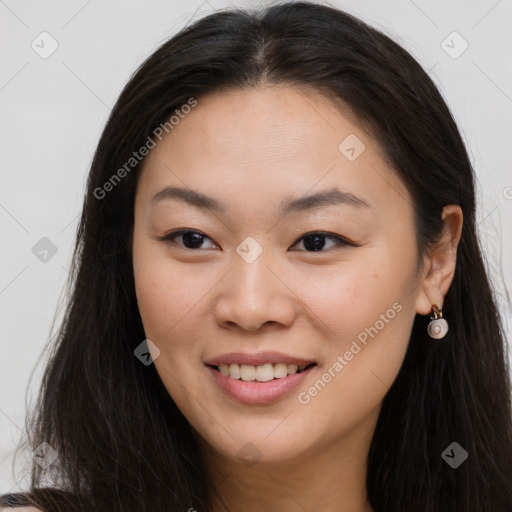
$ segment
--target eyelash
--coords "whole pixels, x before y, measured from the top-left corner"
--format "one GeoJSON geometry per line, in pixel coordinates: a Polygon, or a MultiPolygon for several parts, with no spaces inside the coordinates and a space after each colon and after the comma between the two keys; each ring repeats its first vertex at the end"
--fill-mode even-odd
{"type": "MultiPolygon", "coordinates": [[[[309,236],[316,235],[322,236],[336,240],[338,246],[346,246],[357,247],[357,245],[338,235],[323,231],[313,231],[304,234],[294,242],[293,246],[309,236]]],[[[199,235],[206,239],[210,238],[199,231],[190,229],[181,229],[169,233],[158,239],[161,241],[175,243],[175,238],[188,233],[194,233],[199,235]]],[[[302,252],[312,253],[327,252],[326,250],[312,251],[302,250],[302,252]]],[[[181,246],[184,250],[198,251],[202,249],[194,249],[181,246]]]]}

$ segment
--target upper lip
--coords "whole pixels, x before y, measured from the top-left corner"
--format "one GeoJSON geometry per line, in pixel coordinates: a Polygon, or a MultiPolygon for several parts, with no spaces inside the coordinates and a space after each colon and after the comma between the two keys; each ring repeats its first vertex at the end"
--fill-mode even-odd
{"type": "Polygon", "coordinates": [[[232,364],[260,366],[268,363],[273,364],[279,363],[290,364],[300,366],[306,366],[316,361],[297,357],[291,355],[279,352],[260,352],[255,354],[243,353],[228,353],[220,355],[205,362],[205,364],[212,366],[218,366],[222,364],[232,364]]]}

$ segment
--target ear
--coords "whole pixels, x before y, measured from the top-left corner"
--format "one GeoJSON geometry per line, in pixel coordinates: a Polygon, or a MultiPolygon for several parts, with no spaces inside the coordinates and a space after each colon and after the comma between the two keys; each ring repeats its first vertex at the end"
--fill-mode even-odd
{"type": "Polygon", "coordinates": [[[443,308],[444,298],[452,282],[455,270],[456,263],[457,249],[462,230],[463,218],[462,210],[459,205],[448,205],[443,208],[442,215],[443,225],[444,223],[441,239],[431,250],[424,267],[424,276],[419,285],[419,291],[416,300],[416,312],[421,315],[428,315],[432,310],[432,304],[436,304],[439,308],[443,308]]]}

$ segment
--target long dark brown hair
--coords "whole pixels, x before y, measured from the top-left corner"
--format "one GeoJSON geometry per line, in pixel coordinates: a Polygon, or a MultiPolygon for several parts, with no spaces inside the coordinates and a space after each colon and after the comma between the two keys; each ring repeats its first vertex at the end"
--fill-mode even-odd
{"type": "Polygon", "coordinates": [[[30,424],[30,443],[33,448],[46,441],[58,452],[58,460],[45,470],[33,463],[31,497],[48,511],[59,510],[60,493],[49,499],[41,488],[52,485],[70,493],[65,509],[105,511],[141,512],[211,510],[212,482],[190,426],[165,389],[153,365],[145,366],[134,356],[134,350],[145,338],[135,294],[131,252],[135,193],[140,164],[135,165],[102,199],[97,192],[172,114],[191,99],[216,91],[254,87],[264,83],[311,87],[335,102],[344,102],[381,145],[383,153],[413,197],[419,255],[427,254],[442,230],[442,206],[460,204],[464,218],[454,279],[444,301],[444,315],[451,327],[443,343],[433,343],[426,333],[426,317],[416,315],[408,350],[400,372],[385,397],[369,454],[367,477],[368,498],[375,512],[499,512],[512,511],[512,428],[511,389],[504,332],[476,233],[474,172],[456,123],[433,81],[409,53],[385,35],[342,10],[307,2],[294,2],[251,11],[241,10],[220,11],[198,20],[167,41],[142,64],[121,93],[102,134],[91,166],[74,252],[65,315],[51,348],[38,402],[30,424]],[[468,459],[455,470],[442,459],[443,450],[455,441],[467,451],[468,459]]]}

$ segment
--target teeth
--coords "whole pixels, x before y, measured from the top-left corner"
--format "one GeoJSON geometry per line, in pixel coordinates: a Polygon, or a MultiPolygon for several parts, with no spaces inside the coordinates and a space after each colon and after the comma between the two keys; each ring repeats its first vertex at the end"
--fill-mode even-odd
{"type": "Polygon", "coordinates": [[[222,375],[235,379],[240,379],[244,381],[251,381],[266,382],[275,379],[279,379],[296,373],[304,370],[307,366],[288,365],[284,363],[280,363],[272,364],[268,363],[260,366],[245,365],[231,364],[230,365],[224,364],[219,365],[218,369],[222,375]]]}
{"type": "Polygon", "coordinates": [[[287,365],[283,363],[279,363],[274,365],[274,374],[275,378],[282,378],[286,377],[288,373],[287,370],[287,365]]]}
{"type": "Polygon", "coordinates": [[[260,382],[266,382],[274,379],[275,375],[274,368],[272,364],[266,364],[261,366],[257,366],[255,372],[256,380],[260,382]]]}
{"type": "Polygon", "coordinates": [[[287,365],[287,370],[288,374],[295,374],[297,372],[298,368],[298,366],[296,365],[287,365]]]}
{"type": "Polygon", "coordinates": [[[231,364],[229,367],[229,376],[232,378],[236,379],[240,379],[240,366],[237,364],[231,364]]]}
{"type": "Polygon", "coordinates": [[[251,381],[255,380],[256,374],[256,368],[255,366],[247,365],[240,365],[240,378],[245,381],[251,381]]]}

